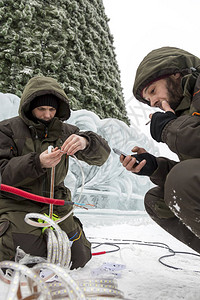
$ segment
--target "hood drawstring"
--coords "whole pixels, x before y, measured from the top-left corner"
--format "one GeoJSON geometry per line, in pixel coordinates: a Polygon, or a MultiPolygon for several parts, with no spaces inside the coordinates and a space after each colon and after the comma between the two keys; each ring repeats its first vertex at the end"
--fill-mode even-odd
{"type": "MultiPolygon", "coordinates": [[[[31,132],[33,137],[35,137],[35,139],[38,139],[39,138],[37,132],[36,128],[32,125],[30,125],[29,128],[31,132]]],[[[47,138],[48,136],[48,128],[49,127],[45,126],[44,138],[47,138]]]]}
{"type": "Polygon", "coordinates": [[[30,125],[29,128],[32,134],[32,136],[36,138],[37,140],[38,138],[38,136],[36,128],[32,125],[30,125]]]}

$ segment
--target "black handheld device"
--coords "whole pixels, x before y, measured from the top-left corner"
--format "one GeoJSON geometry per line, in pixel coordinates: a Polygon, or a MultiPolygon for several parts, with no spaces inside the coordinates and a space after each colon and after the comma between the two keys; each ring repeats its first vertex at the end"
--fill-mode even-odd
{"type": "Polygon", "coordinates": [[[113,148],[113,151],[120,156],[121,155],[123,155],[125,158],[127,155],[129,155],[116,148],[113,148]]]}
{"type": "MultiPolygon", "coordinates": [[[[129,155],[116,148],[113,148],[113,151],[120,156],[121,155],[123,155],[125,158],[127,155],[129,155]]],[[[136,158],[136,162],[134,166],[138,165],[140,163],[136,158]]],[[[133,157],[134,157],[134,155],[130,155],[133,157]]]]}

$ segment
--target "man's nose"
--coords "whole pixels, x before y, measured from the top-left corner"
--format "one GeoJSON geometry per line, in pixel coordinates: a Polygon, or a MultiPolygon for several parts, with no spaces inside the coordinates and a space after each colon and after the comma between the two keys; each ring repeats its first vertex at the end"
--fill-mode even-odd
{"type": "Polygon", "coordinates": [[[149,99],[150,105],[151,107],[155,107],[158,101],[158,99],[157,98],[153,96],[154,97],[150,97],[149,99]]]}
{"type": "Polygon", "coordinates": [[[45,118],[50,118],[50,111],[46,110],[48,111],[45,111],[45,118]]]}

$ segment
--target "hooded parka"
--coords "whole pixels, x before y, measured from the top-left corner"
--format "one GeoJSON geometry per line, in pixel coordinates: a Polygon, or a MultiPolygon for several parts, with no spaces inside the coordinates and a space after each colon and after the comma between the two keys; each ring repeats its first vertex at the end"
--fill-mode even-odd
{"type": "Polygon", "coordinates": [[[143,60],[137,70],[133,90],[134,96],[140,101],[149,104],[146,100],[142,98],[142,90],[155,81],[177,73],[182,74],[182,80],[181,84],[183,92],[183,97],[179,105],[175,110],[176,118],[167,123],[162,132],[161,140],[167,144],[170,150],[177,154],[180,162],[175,161],[162,157],[157,158],[158,167],[150,178],[153,183],[158,185],[146,194],[145,199],[145,206],[147,211],[150,215],[157,223],[174,236],[195,250],[200,252],[200,230],[199,226],[200,214],[200,203],[199,190],[200,174],[199,170],[200,164],[200,70],[200,59],[188,52],[174,47],[165,47],[151,51],[143,60]]]}
{"type": "MultiPolygon", "coordinates": [[[[77,158],[86,162],[89,164],[101,166],[107,159],[110,153],[110,149],[107,143],[103,138],[91,131],[82,132],[75,126],[63,122],[69,118],[70,114],[69,103],[66,94],[55,79],[48,77],[33,77],[27,84],[23,92],[19,108],[19,116],[0,122],[0,166],[2,183],[19,188],[28,192],[47,197],[50,197],[51,168],[42,168],[40,162],[39,155],[51,145],[60,148],[65,140],[72,134],[80,135],[88,140],[88,145],[84,150],[79,151],[75,154],[77,158]],[[33,118],[30,109],[30,103],[38,96],[47,94],[51,94],[58,98],[58,108],[55,116],[48,125],[33,118]]],[[[19,246],[27,253],[44,256],[46,253],[46,245],[40,229],[36,229],[24,222],[24,216],[30,212],[44,213],[49,214],[49,205],[21,198],[12,194],[1,192],[0,211],[0,260],[7,259],[13,259],[16,247],[19,246]],[[34,237],[39,243],[35,248],[27,245],[34,237]],[[40,252],[40,243],[42,244],[40,252]],[[7,247],[6,251],[3,250],[7,247]]],[[[54,198],[71,201],[71,195],[69,190],[64,184],[64,180],[67,174],[69,161],[68,156],[63,155],[61,161],[55,168],[54,198]]],[[[78,219],[72,215],[59,225],[69,236],[82,230],[82,225],[78,219]]],[[[66,215],[73,207],[67,204],[63,206],[54,206],[54,213],[60,217],[66,215]]],[[[74,267],[83,266],[75,262],[76,258],[73,257],[74,251],[80,258],[81,248],[75,251],[75,245],[72,249],[72,259],[74,267]]],[[[82,232],[82,244],[90,249],[90,244],[82,232]]],[[[85,260],[90,260],[91,255],[85,260]]]]}

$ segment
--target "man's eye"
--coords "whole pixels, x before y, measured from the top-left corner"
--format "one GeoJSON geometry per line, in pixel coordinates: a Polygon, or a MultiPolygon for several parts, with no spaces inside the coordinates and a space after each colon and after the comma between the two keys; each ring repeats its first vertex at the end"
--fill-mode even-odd
{"type": "Polygon", "coordinates": [[[155,91],[155,89],[152,89],[150,92],[150,94],[153,94],[155,91]]]}

